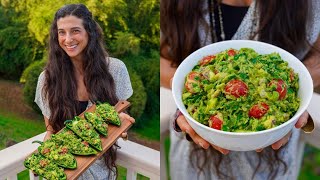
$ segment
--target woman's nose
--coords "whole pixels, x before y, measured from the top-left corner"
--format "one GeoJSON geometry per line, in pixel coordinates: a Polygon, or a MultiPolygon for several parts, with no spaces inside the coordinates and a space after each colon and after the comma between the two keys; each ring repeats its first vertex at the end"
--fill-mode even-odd
{"type": "Polygon", "coordinates": [[[66,40],[65,38],[66,43],[69,43],[73,41],[73,38],[71,34],[69,33],[66,34],[66,40]]]}

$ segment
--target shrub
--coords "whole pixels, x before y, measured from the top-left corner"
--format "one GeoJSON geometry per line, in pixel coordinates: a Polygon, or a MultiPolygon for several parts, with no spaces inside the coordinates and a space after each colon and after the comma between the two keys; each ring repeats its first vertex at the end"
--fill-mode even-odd
{"type": "MultiPolygon", "coordinates": [[[[137,55],[132,55],[121,58],[126,62],[127,66],[133,68],[140,76],[144,86],[147,93],[147,100],[146,107],[144,111],[144,117],[149,117],[146,119],[150,119],[155,114],[159,114],[160,104],[160,99],[159,101],[160,95],[160,80],[159,71],[160,73],[159,61],[160,59],[159,52],[158,52],[154,50],[149,54],[137,55]]],[[[158,119],[159,121],[159,115],[158,117],[157,121],[158,119]]]]}
{"type": "Polygon", "coordinates": [[[41,72],[42,72],[46,62],[47,61],[43,60],[41,61],[37,61],[33,63],[25,69],[22,76],[20,80],[21,82],[25,82],[25,85],[23,90],[24,98],[26,102],[31,108],[40,113],[41,112],[39,108],[35,102],[34,102],[38,78],[41,72]]]}
{"type": "Polygon", "coordinates": [[[133,54],[120,58],[124,60],[127,65],[128,66],[132,67],[138,74],[141,78],[146,89],[146,91],[155,92],[153,93],[159,94],[160,82],[160,68],[159,63],[160,57],[159,53],[154,50],[149,54],[145,54],[133,55],[133,54]]]}
{"type": "Polygon", "coordinates": [[[140,39],[133,34],[134,33],[122,32],[116,32],[115,35],[115,40],[113,41],[112,42],[111,46],[113,54],[116,56],[118,56],[132,53],[133,54],[138,54],[140,50],[140,39]]]}
{"type": "Polygon", "coordinates": [[[0,75],[7,79],[12,79],[14,80],[19,79],[23,70],[31,63],[38,59],[40,54],[42,54],[41,48],[37,42],[35,42],[33,38],[29,37],[28,33],[26,33],[27,29],[20,24],[16,24],[15,26],[9,26],[5,28],[0,30],[0,43],[2,48],[0,50],[0,75]]]}
{"type": "Polygon", "coordinates": [[[133,90],[133,94],[128,100],[131,104],[131,106],[129,110],[130,115],[134,117],[136,120],[136,125],[139,126],[140,124],[139,119],[140,117],[143,113],[144,112],[147,99],[147,95],[145,89],[145,88],[140,77],[134,70],[129,67],[131,66],[128,66],[127,65],[130,76],[132,86],[133,90]]]}

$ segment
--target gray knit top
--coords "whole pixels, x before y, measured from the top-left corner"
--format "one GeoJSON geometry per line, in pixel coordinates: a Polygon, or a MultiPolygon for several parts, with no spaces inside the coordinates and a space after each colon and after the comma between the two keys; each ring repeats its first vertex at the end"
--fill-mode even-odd
{"type": "MultiPolygon", "coordinates": [[[[198,179],[203,180],[212,180],[219,179],[215,170],[214,159],[213,155],[208,154],[210,151],[206,151],[207,157],[204,153],[202,157],[189,157],[194,147],[193,143],[187,141],[182,133],[178,133],[171,129],[170,134],[171,142],[169,160],[170,158],[170,174],[171,180],[194,180],[198,179]],[[206,161],[208,162],[201,172],[191,164],[191,159],[197,160],[199,163],[206,161]]],[[[231,151],[221,163],[220,170],[224,173],[228,175],[232,174],[234,179],[241,180],[250,180],[259,162],[259,158],[257,152],[253,151],[241,152],[231,151]]],[[[287,165],[287,170],[285,173],[283,168],[278,169],[279,173],[275,179],[280,180],[292,180],[297,179],[299,173],[304,146],[304,142],[301,138],[303,133],[293,127],[291,138],[288,143],[279,153],[280,157],[287,165]]],[[[307,29],[307,39],[311,45],[315,43],[320,31],[320,1],[314,0],[312,2],[310,14],[310,22],[307,29]]],[[[252,24],[254,18],[260,18],[254,16],[254,11],[256,4],[253,0],[246,14],[237,31],[234,35],[232,39],[248,39],[250,35],[251,30],[256,30],[257,27],[252,24]]],[[[262,159],[260,167],[253,179],[266,180],[270,171],[266,162],[262,159]]],[[[200,26],[199,31],[199,35],[202,42],[202,46],[212,43],[209,32],[206,32],[204,26],[200,26]]],[[[308,51],[310,49],[303,49],[297,54],[295,56],[302,60],[308,51]]],[[[204,17],[209,25],[209,16],[208,14],[204,17]]]]}
{"type": "MultiPolygon", "coordinates": [[[[118,59],[114,58],[109,58],[110,61],[109,66],[109,71],[114,79],[116,91],[117,98],[120,100],[125,100],[129,98],[133,94],[133,90],[131,84],[130,78],[126,67],[124,63],[118,59]]],[[[87,169],[79,178],[79,180],[107,180],[108,178],[109,170],[108,172],[103,158],[100,158],[87,169]]],[[[45,78],[45,73],[43,72],[39,75],[35,98],[34,102],[38,105],[41,110],[43,115],[49,119],[51,112],[48,105],[48,102],[41,92],[44,84],[45,78]]],[[[115,179],[115,175],[112,174],[110,179],[115,179]]],[[[92,106],[92,102],[89,101],[88,107],[92,106]]]]}

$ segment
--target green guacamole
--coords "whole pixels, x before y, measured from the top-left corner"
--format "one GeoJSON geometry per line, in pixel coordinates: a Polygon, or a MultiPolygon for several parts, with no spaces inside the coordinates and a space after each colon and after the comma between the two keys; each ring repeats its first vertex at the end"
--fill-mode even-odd
{"type": "Polygon", "coordinates": [[[226,50],[214,55],[203,57],[199,62],[187,76],[185,82],[185,87],[182,96],[183,103],[186,107],[188,112],[194,119],[203,124],[215,129],[232,132],[248,132],[259,131],[275,127],[289,120],[295,113],[299,107],[300,99],[296,96],[299,88],[298,76],[279,55],[278,53],[264,54],[266,55],[259,54],[250,48],[243,48],[239,50],[231,49],[226,50]]]}

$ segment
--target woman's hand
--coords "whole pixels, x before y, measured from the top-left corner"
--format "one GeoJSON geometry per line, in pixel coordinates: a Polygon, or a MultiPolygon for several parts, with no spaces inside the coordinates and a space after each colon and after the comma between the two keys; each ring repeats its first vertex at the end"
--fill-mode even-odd
{"type": "Polygon", "coordinates": [[[129,115],[125,113],[121,112],[119,115],[119,118],[122,120],[127,120],[131,122],[131,123],[135,123],[135,119],[129,115]]]}
{"type": "MultiPolygon", "coordinates": [[[[292,132],[291,131],[281,139],[276,142],[275,143],[271,145],[272,149],[277,150],[279,149],[286,144],[289,140],[292,132]]],[[[309,115],[307,111],[305,111],[300,117],[296,123],[295,126],[298,129],[302,128],[306,123],[307,123],[309,115]]],[[[259,149],[255,151],[260,152],[264,149],[259,149]]]]}
{"type": "Polygon", "coordinates": [[[43,140],[43,142],[44,142],[49,139],[52,137],[50,136],[54,133],[51,131],[46,131],[46,134],[43,140]]]}
{"type": "MultiPolygon", "coordinates": [[[[210,144],[205,140],[198,135],[192,128],[187,121],[183,115],[180,115],[177,119],[176,121],[178,126],[179,126],[182,131],[186,133],[191,137],[194,142],[195,143],[201,146],[202,148],[207,149],[209,148],[210,144]]],[[[223,154],[225,154],[225,155],[229,153],[229,150],[224,149],[215,145],[211,144],[211,146],[223,154]]]]}
{"type": "MultiPolygon", "coordinates": [[[[123,122],[123,120],[127,120],[131,122],[131,123],[135,123],[135,119],[129,115],[125,113],[121,113],[120,112],[119,117],[123,122]]],[[[125,132],[121,134],[121,137],[125,140],[129,139],[128,138],[128,136],[127,132],[125,132]]]]}
{"type": "MultiPolygon", "coordinates": [[[[208,149],[210,145],[207,141],[200,137],[192,128],[187,121],[183,115],[180,115],[177,119],[177,124],[183,132],[187,133],[192,139],[194,142],[195,143],[199,145],[205,149],[208,149]]],[[[281,139],[270,146],[275,150],[279,149],[288,142],[292,132],[291,131],[281,139]]],[[[309,115],[307,111],[305,111],[300,117],[297,122],[296,121],[295,127],[299,129],[304,126],[307,122],[309,115]]],[[[211,146],[223,154],[228,154],[229,152],[229,150],[224,149],[215,145],[211,144],[211,146]]],[[[257,152],[260,152],[264,149],[258,149],[257,152]]]]}

